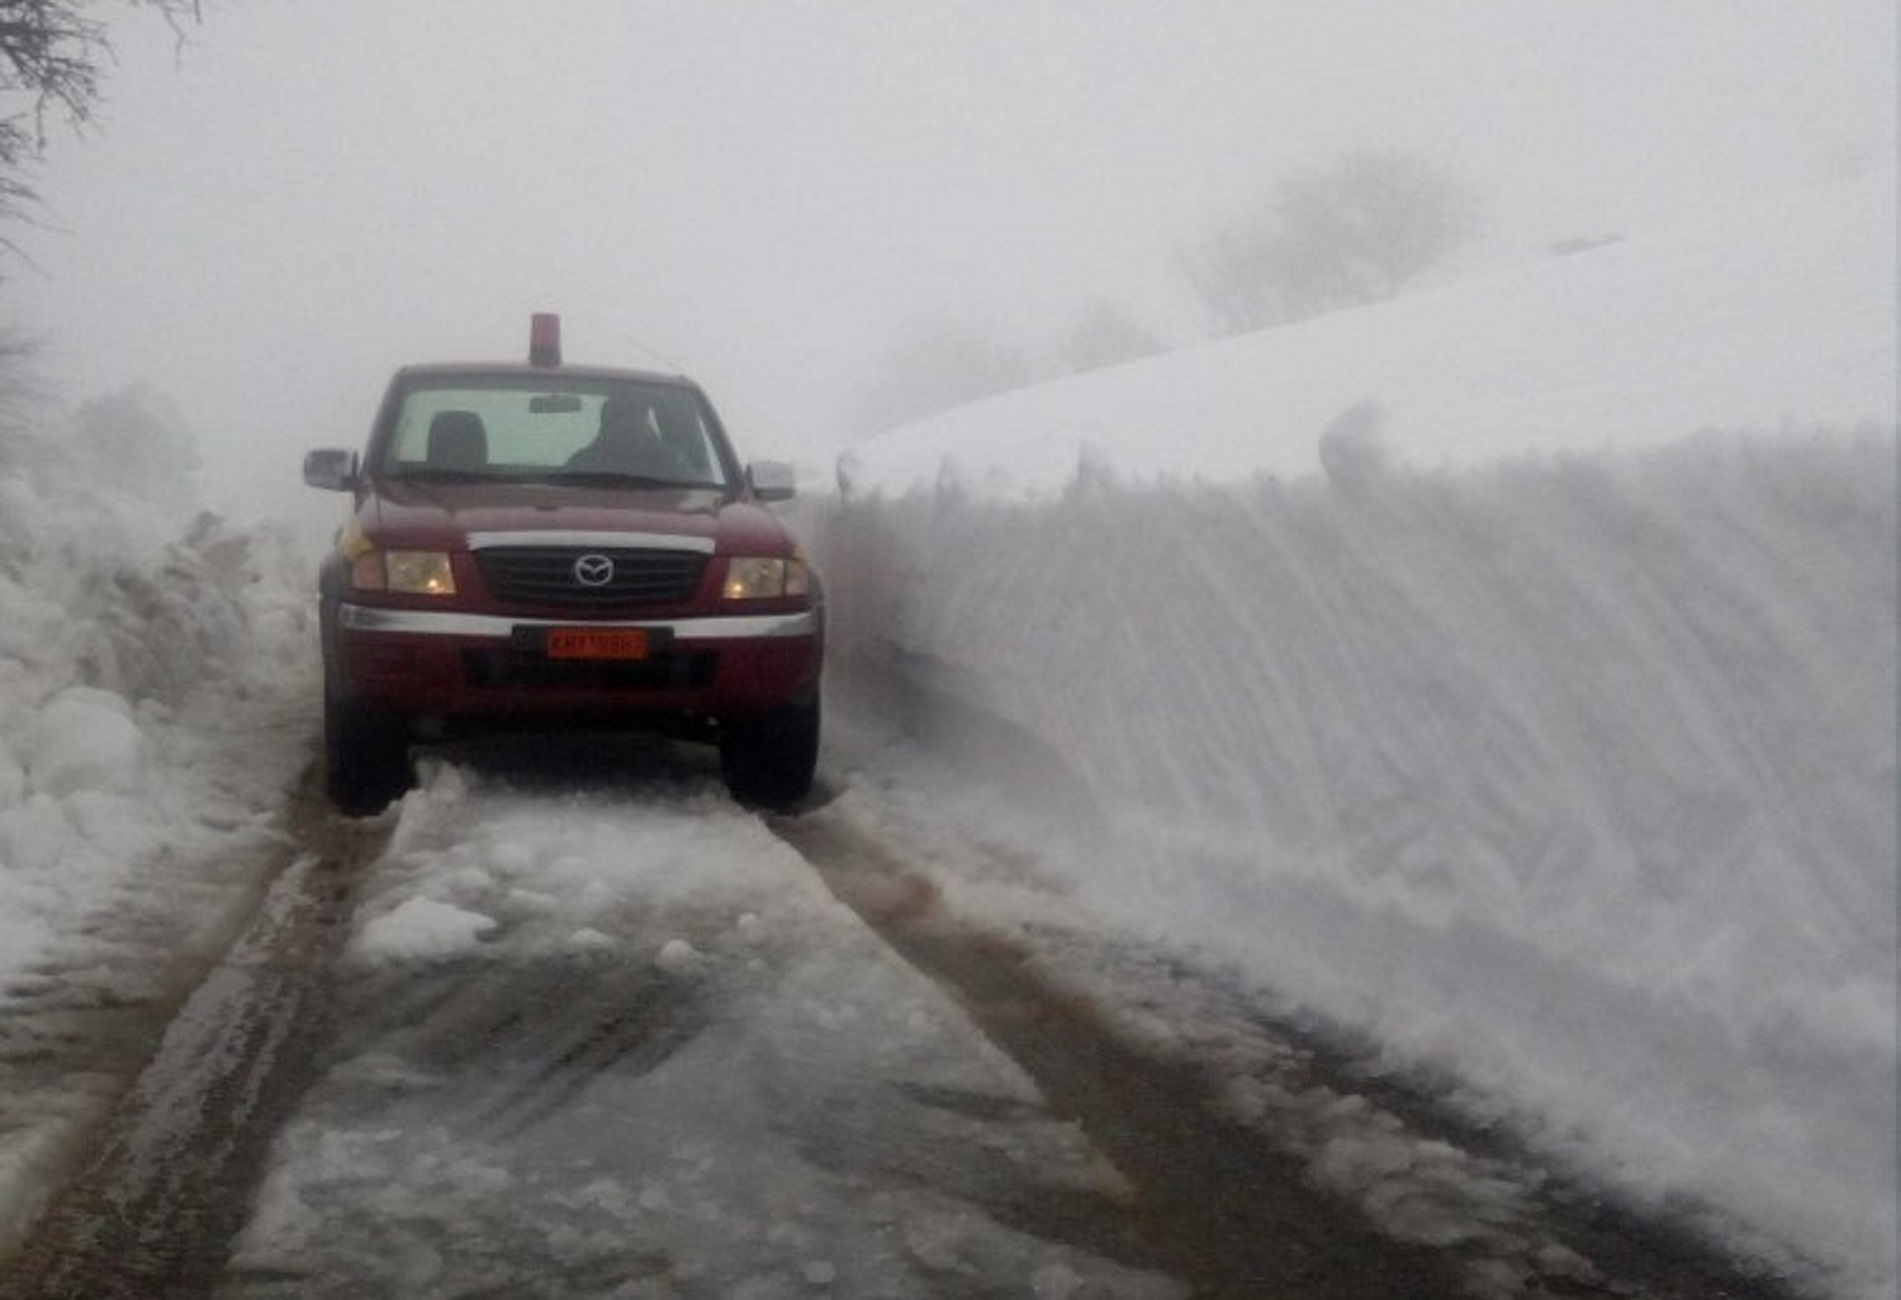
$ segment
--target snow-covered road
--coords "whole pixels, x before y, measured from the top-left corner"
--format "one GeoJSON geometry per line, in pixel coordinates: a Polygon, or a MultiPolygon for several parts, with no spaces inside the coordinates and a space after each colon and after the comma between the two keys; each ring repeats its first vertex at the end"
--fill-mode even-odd
{"type": "Polygon", "coordinates": [[[340,1034],[329,1066],[285,1131],[220,1295],[702,1294],[735,1296],[928,1294],[931,1277],[1002,1277],[1141,1297],[1179,1294],[1165,1281],[983,1211],[987,1199],[1029,1208],[1046,1199],[1109,1197],[1115,1185],[1075,1129],[1050,1117],[1027,1079],[975,1032],[940,990],[903,965],[821,886],[804,861],[711,787],[561,794],[468,786],[460,769],[445,769],[403,809],[393,842],[366,882],[337,985],[340,1034]]]}
{"type": "Polygon", "coordinates": [[[382,820],[358,827],[303,804],[300,852],[279,875],[248,930],[183,1009],[115,1124],[107,1149],[0,1287],[9,1300],[69,1295],[270,1297],[627,1296],[1071,1297],[1506,1296],[1551,1289],[1671,1297],[1785,1294],[1727,1267],[1670,1223],[1579,1207],[1594,1199],[1352,1058],[1174,958],[1096,934],[1032,861],[987,864],[1021,893],[1027,926],[977,927],[954,915],[924,853],[888,838],[904,816],[870,791],[832,792],[821,807],[764,822],[730,804],[703,757],[668,745],[596,742],[550,755],[459,751],[426,763],[424,787],[382,820]]]}

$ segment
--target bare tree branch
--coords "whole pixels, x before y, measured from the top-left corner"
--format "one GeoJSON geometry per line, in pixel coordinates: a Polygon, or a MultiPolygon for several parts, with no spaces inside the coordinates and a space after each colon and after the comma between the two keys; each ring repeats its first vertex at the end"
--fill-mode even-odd
{"type": "MultiPolygon", "coordinates": [[[[83,130],[101,97],[101,68],[111,54],[106,22],[95,15],[101,6],[88,0],[0,0],[0,103],[24,101],[24,106],[0,117],[0,221],[19,220],[37,197],[23,174],[44,155],[49,115],[63,117],[70,128],[83,130]]],[[[186,23],[200,20],[199,0],[118,0],[123,7],[158,10],[183,41],[186,23]]]]}

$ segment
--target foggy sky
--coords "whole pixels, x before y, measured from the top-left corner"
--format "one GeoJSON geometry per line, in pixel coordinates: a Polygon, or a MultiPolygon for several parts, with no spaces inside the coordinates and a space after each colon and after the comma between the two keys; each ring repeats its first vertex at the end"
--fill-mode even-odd
{"type": "Polygon", "coordinates": [[[1045,344],[1103,299],[1178,342],[1201,329],[1176,267],[1179,252],[1294,167],[1361,145],[1401,146],[1461,170],[1479,191],[1486,219],[1474,266],[1525,258],[1555,239],[1640,229],[1880,165],[1893,154],[1895,18],[1890,0],[1472,0],[1432,5],[1344,0],[904,0],[559,0],[210,0],[183,50],[151,14],[121,19],[98,125],[80,140],[54,129],[42,227],[12,232],[30,262],[7,268],[1,321],[47,339],[46,372],[69,401],[140,379],[158,384],[191,422],[224,484],[268,481],[290,493],[306,446],[359,444],[388,371],[407,360],[516,357],[533,309],[564,314],[569,359],[681,368],[706,383],[747,456],[827,457],[840,443],[842,417],[884,348],[921,315],[949,312],[1029,349],[1045,344]]]}

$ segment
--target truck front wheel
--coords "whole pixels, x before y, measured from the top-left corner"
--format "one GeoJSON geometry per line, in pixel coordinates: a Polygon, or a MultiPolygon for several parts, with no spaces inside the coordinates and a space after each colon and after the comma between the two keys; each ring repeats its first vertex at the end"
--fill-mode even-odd
{"type": "Polygon", "coordinates": [[[332,800],[346,815],[361,816],[379,812],[411,786],[407,731],[398,720],[354,704],[340,702],[326,693],[324,719],[327,790],[332,800]]]}
{"type": "Polygon", "coordinates": [[[732,716],[724,720],[719,747],[722,775],[732,797],[744,804],[784,809],[803,799],[811,788],[816,768],[820,726],[820,705],[816,696],[808,703],[784,706],[760,712],[732,716]]]}

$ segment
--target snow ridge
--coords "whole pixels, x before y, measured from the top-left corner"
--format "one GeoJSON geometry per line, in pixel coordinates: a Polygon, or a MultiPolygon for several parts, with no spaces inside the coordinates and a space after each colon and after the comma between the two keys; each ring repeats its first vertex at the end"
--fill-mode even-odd
{"type": "MultiPolygon", "coordinates": [[[[1030,506],[948,492],[843,501],[816,524],[840,659],[910,679],[1041,744],[1050,777],[1081,793],[1058,822],[1004,790],[1037,842],[1070,844],[1079,893],[1135,929],[1200,948],[1421,1065],[1452,1066],[1478,1090],[1473,1105],[1543,1116],[1543,1142],[1647,1197],[1687,1192],[1839,1268],[1855,1293],[1892,1287],[1895,1219],[1895,444],[1891,433],[1699,436],[1646,452],[1511,461],[1461,473],[1357,472],[1350,483],[1262,479],[1226,487],[1120,487],[1107,474],[1080,475],[1063,499],[1030,506]]],[[[929,730],[934,721],[914,703],[904,725],[929,730]]]]}

